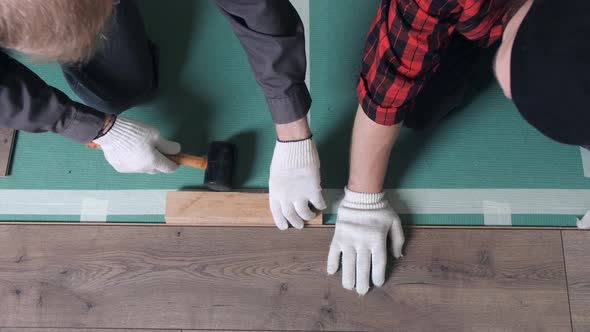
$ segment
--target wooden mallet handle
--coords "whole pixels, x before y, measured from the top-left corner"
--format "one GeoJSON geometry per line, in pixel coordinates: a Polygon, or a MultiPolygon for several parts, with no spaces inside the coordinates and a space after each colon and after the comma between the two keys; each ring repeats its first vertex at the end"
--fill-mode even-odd
{"type": "MultiPolygon", "coordinates": [[[[204,170],[206,170],[208,165],[208,158],[206,157],[196,156],[188,154],[181,153],[174,155],[164,155],[168,158],[178,164],[189,167],[204,170]]],[[[93,142],[89,142],[85,145],[89,148],[93,149],[100,150],[100,146],[93,142]]]]}
{"type": "Polygon", "coordinates": [[[181,154],[171,155],[166,155],[166,157],[178,164],[189,167],[201,169],[206,170],[208,163],[207,157],[196,156],[182,153],[181,154]]]}

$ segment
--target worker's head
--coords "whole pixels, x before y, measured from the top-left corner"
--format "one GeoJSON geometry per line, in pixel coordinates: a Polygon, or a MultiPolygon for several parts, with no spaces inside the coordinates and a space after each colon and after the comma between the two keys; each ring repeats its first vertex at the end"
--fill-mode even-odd
{"type": "Polygon", "coordinates": [[[494,65],[496,76],[506,96],[513,100],[519,111],[526,120],[546,136],[562,143],[580,145],[590,145],[590,75],[590,16],[590,2],[586,0],[571,0],[566,3],[550,0],[527,0],[512,16],[505,28],[502,43],[497,53],[494,65]]]}
{"type": "Polygon", "coordinates": [[[113,10],[113,0],[0,0],[0,47],[10,48],[30,56],[34,59],[42,61],[82,62],[92,56],[99,42],[113,10]]]}

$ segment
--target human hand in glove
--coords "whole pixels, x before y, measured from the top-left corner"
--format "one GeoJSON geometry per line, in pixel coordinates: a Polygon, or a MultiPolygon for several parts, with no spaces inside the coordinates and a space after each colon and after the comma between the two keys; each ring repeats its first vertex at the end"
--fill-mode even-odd
{"type": "Polygon", "coordinates": [[[304,225],[304,220],[310,220],[314,218],[315,214],[308,205],[310,203],[317,209],[321,210],[325,209],[326,205],[321,192],[320,177],[320,162],[316,146],[311,137],[302,141],[290,142],[277,141],[274,152],[270,170],[269,187],[269,199],[270,207],[275,223],[279,229],[284,230],[288,228],[289,224],[296,228],[301,229],[304,225]]]}
{"type": "Polygon", "coordinates": [[[385,273],[387,261],[387,239],[391,241],[391,253],[396,258],[402,257],[402,249],[404,242],[404,235],[400,220],[383,193],[361,193],[353,192],[345,188],[345,197],[339,206],[335,231],[328,255],[327,270],[328,274],[337,273],[342,259],[342,284],[344,288],[351,290],[356,287],[356,291],[361,295],[366,294],[370,287],[370,278],[375,286],[383,286],[385,279],[385,273]]]}
{"type": "Polygon", "coordinates": [[[161,136],[159,130],[151,126],[133,120],[117,117],[109,131],[102,136],[91,142],[99,145],[103,152],[106,160],[110,163],[115,170],[122,173],[146,173],[150,174],[163,173],[170,173],[176,171],[179,165],[165,157],[164,154],[176,154],[180,153],[181,147],[179,143],[167,140],[161,136]]]}

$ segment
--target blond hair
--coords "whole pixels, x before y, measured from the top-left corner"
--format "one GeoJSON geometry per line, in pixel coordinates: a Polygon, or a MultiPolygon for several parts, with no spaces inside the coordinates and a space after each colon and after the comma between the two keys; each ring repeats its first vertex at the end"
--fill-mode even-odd
{"type": "Polygon", "coordinates": [[[24,53],[39,61],[82,62],[88,60],[95,51],[103,31],[113,11],[113,0],[0,0],[0,46],[24,53]]]}

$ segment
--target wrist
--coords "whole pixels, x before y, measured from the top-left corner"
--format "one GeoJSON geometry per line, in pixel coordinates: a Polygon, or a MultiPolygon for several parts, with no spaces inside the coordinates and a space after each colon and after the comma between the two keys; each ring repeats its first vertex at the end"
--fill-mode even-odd
{"type": "Polygon", "coordinates": [[[383,192],[383,186],[382,181],[375,181],[378,179],[371,179],[374,181],[368,181],[358,180],[351,175],[349,178],[349,181],[346,187],[352,192],[363,193],[379,193],[383,192]]]}
{"type": "Polygon", "coordinates": [[[105,117],[103,124],[100,130],[97,134],[94,139],[95,140],[107,134],[112,128],[115,122],[117,117],[115,115],[107,114],[105,117]]]}
{"type": "Polygon", "coordinates": [[[108,129],[110,129],[114,123],[116,118],[116,116],[115,115],[107,114],[105,118],[105,120],[103,128],[108,129]]]}
{"type": "Polygon", "coordinates": [[[280,142],[300,141],[308,139],[311,137],[311,132],[306,116],[296,121],[285,124],[275,124],[277,135],[277,137],[280,142]]]}

